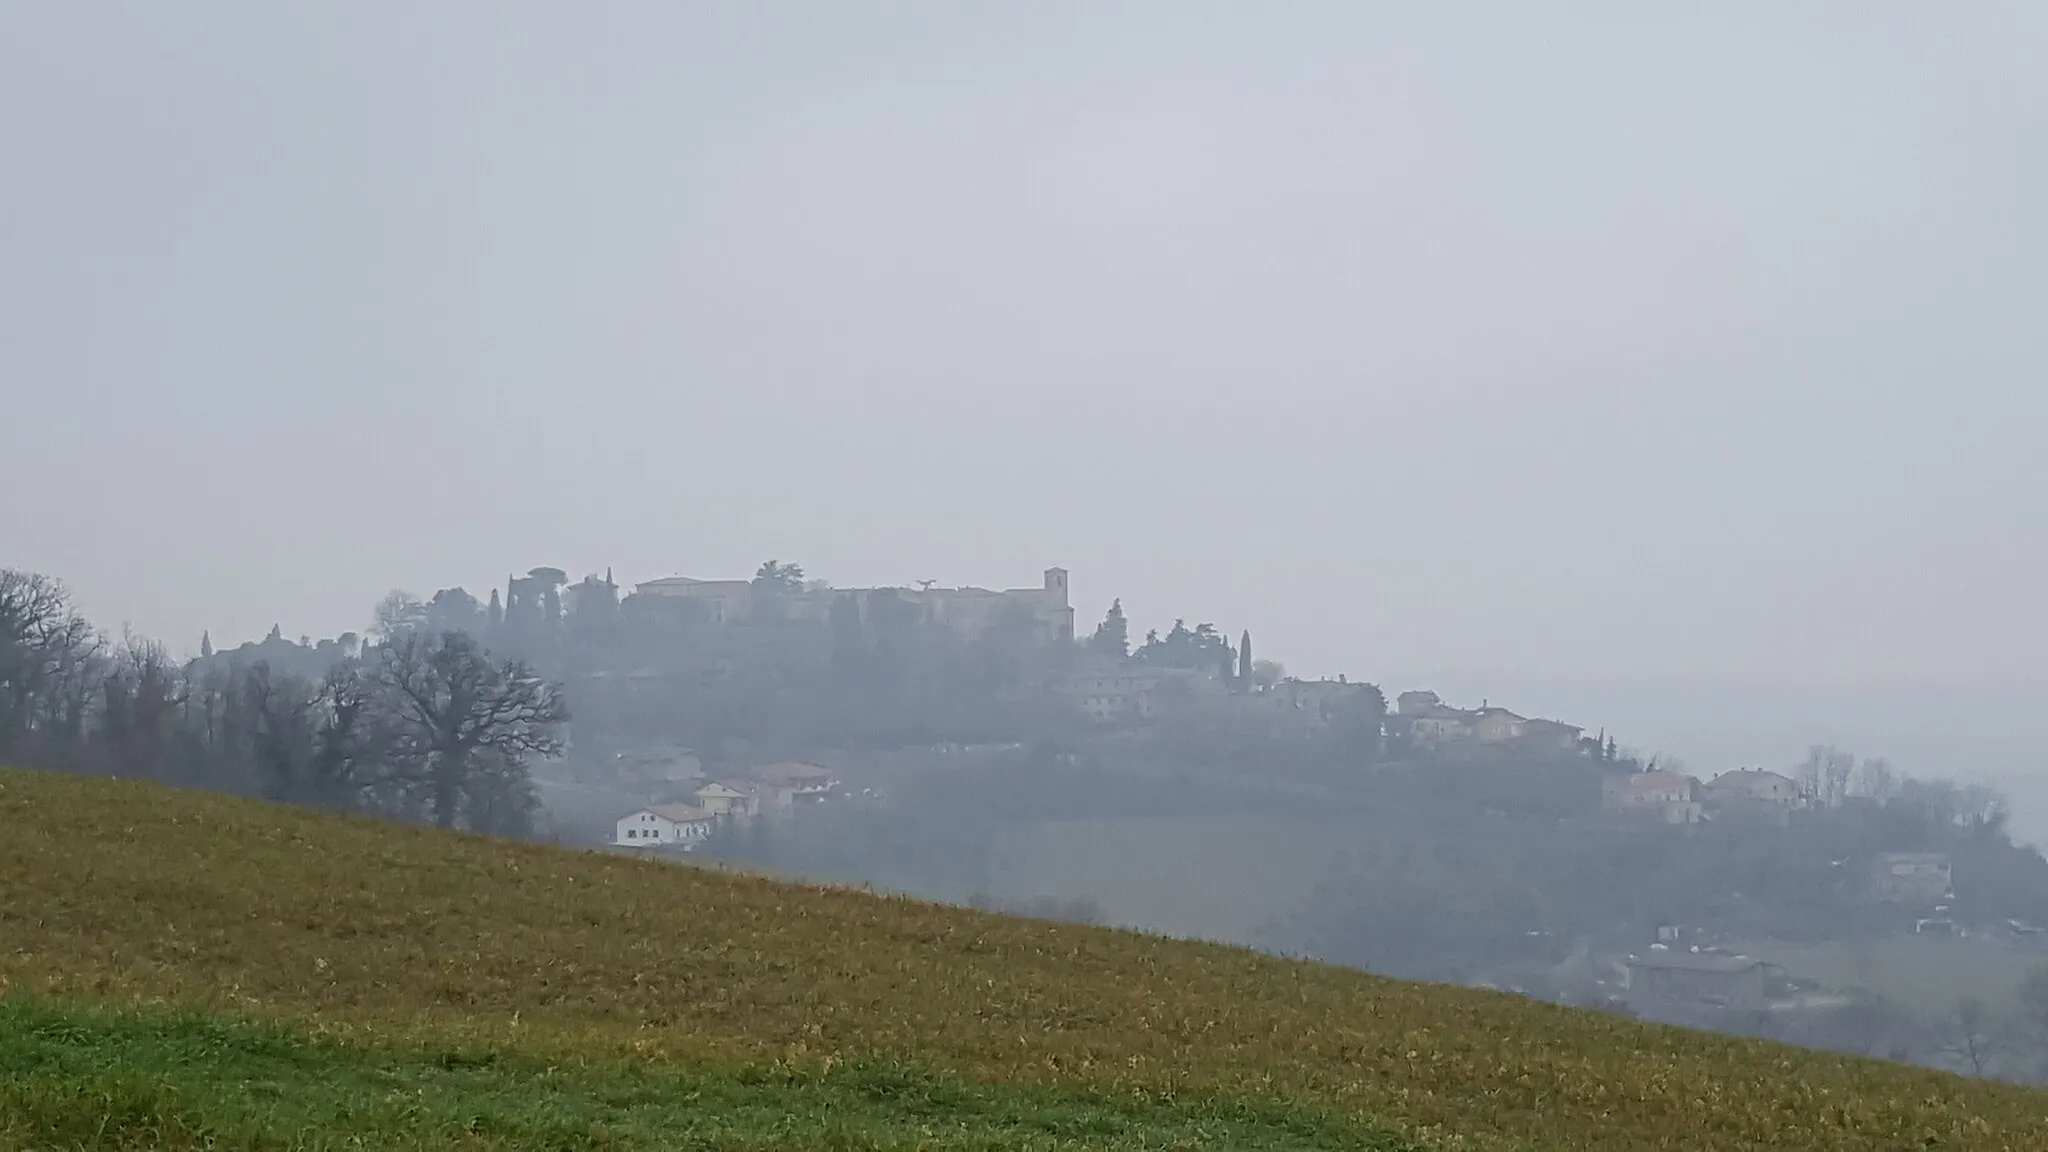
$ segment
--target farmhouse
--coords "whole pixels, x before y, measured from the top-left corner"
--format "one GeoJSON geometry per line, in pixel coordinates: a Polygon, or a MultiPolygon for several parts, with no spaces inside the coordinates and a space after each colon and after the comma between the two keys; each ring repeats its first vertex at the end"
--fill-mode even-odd
{"type": "Polygon", "coordinates": [[[621,847],[691,850],[708,835],[715,821],[715,816],[694,805],[666,804],[640,809],[618,820],[614,844],[621,847]]]}
{"type": "Polygon", "coordinates": [[[1701,786],[1702,800],[1716,817],[1760,817],[1781,823],[1788,821],[1791,812],[1805,804],[1799,785],[1789,777],[1760,768],[1756,769],[1738,769],[1720,774],[1701,786]]]}
{"type": "Polygon", "coordinates": [[[1699,823],[1704,817],[1704,805],[1701,799],[1699,781],[1692,776],[1665,770],[1658,770],[1623,776],[1610,776],[1602,781],[1602,809],[1610,814],[1653,817],[1666,823],[1679,824],[1699,823]]]}
{"type": "Polygon", "coordinates": [[[757,768],[752,774],[766,789],[771,803],[778,808],[788,808],[801,801],[816,801],[828,795],[841,783],[829,769],[801,762],[784,761],[757,768]]]}
{"type": "Polygon", "coordinates": [[[698,787],[695,792],[698,805],[713,816],[748,817],[758,815],[760,811],[760,787],[751,781],[737,780],[711,780],[698,787]]]}
{"type": "Polygon", "coordinates": [[[1627,960],[1628,978],[1626,1001],[1630,1010],[1646,1018],[1681,1024],[1703,1012],[1761,1010],[1769,1006],[1773,982],[1784,978],[1783,969],[1751,957],[1674,951],[1660,948],[1627,960]]]}
{"type": "Polygon", "coordinates": [[[1493,745],[1524,743],[1575,752],[1583,730],[1577,727],[1548,719],[1526,718],[1506,708],[1484,704],[1475,710],[1448,706],[1434,691],[1414,690],[1401,693],[1397,699],[1395,713],[1388,718],[1389,731],[1404,733],[1417,744],[1471,743],[1493,745]]]}

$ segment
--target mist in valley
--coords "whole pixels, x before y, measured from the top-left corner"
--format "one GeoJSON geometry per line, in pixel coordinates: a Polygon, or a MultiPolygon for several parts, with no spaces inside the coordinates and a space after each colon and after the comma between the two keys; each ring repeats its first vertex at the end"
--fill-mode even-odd
{"type": "Polygon", "coordinates": [[[2031,315],[2048,249],[2039,117],[2048,14],[2028,5],[1811,7],[1374,9],[1329,5],[619,7],[608,16],[535,4],[275,8],[46,6],[0,16],[0,446],[17,498],[0,505],[0,762],[198,786],[601,851],[858,885],[1017,914],[1139,928],[2012,1079],[2048,1080],[2048,789],[2034,718],[2047,683],[2038,435],[2048,340],[2031,315]]]}

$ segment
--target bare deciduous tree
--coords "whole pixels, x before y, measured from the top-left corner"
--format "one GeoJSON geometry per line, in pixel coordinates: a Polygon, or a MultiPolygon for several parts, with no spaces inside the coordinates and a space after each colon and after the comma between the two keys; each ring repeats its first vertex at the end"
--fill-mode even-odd
{"type": "Polygon", "coordinates": [[[400,636],[420,629],[428,619],[430,608],[417,597],[401,589],[394,589],[379,600],[374,610],[372,634],[383,641],[389,642],[400,636]]]}
{"type": "Polygon", "coordinates": [[[28,752],[31,738],[41,730],[81,726],[87,701],[79,696],[80,678],[100,652],[101,640],[89,623],[74,610],[63,584],[44,575],[0,568],[0,757],[28,752]]]}
{"type": "Polygon", "coordinates": [[[383,648],[372,676],[388,701],[397,745],[392,749],[390,773],[420,799],[436,824],[453,828],[468,810],[468,825],[479,830],[506,830],[503,821],[508,803],[524,803],[525,766],[532,757],[553,758],[563,750],[556,732],[568,715],[559,687],[536,676],[523,661],[494,662],[467,633],[451,632],[429,637],[414,633],[404,634],[383,648]],[[507,788],[522,795],[508,797],[507,788]]]}
{"type": "Polygon", "coordinates": [[[112,655],[112,670],[101,683],[101,723],[114,770],[168,780],[186,779],[178,759],[178,723],[187,701],[185,680],[161,644],[132,635],[126,636],[112,655]]]}
{"type": "Polygon", "coordinates": [[[1837,807],[1848,797],[1856,769],[1856,759],[1853,754],[1830,746],[1815,745],[1810,747],[1806,757],[1794,771],[1794,777],[1804,794],[1821,807],[1830,808],[1837,807]]]}
{"type": "Polygon", "coordinates": [[[1982,1002],[1974,998],[1965,997],[1959,1000],[1955,1012],[1946,1023],[1946,1035],[1939,1050],[1973,1075],[1984,1076],[1995,1066],[2004,1046],[1982,1002]]]}
{"type": "Polygon", "coordinates": [[[1879,757],[1863,759],[1858,771],[1857,792],[1882,804],[1888,803],[1898,795],[1899,777],[1887,759],[1879,757]]]}

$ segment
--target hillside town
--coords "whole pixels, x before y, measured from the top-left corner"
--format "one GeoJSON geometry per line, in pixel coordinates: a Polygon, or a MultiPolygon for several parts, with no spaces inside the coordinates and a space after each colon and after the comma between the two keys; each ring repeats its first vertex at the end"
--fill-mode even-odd
{"type": "Polygon", "coordinates": [[[41,645],[11,753],[29,763],[182,782],[426,823],[684,862],[711,860],[982,907],[1224,940],[1406,976],[1486,985],[1637,1015],[1939,1062],[1957,1010],[1947,979],[2011,1006],[2037,966],[2048,973],[2048,859],[2011,837],[2002,795],[1822,745],[1794,764],[1696,770],[1667,754],[1635,750],[1595,718],[1535,715],[1490,698],[1451,701],[1425,686],[1388,695],[1368,677],[1300,678],[1254,647],[1254,631],[1181,616],[1137,636],[1120,598],[1087,630],[1077,626],[1068,570],[1049,566],[1029,585],[833,587],[791,562],[768,560],[749,578],[656,577],[626,589],[612,577],[536,567],[479,597],[460,587],[384,596],[367,632],[293,641],[277,626],[261,639],[216,649],[209,634],[182,663],[161,646],[110,643],[70,610],[60,584],[35,574],[5,573],[18,633],[41,645]]]}

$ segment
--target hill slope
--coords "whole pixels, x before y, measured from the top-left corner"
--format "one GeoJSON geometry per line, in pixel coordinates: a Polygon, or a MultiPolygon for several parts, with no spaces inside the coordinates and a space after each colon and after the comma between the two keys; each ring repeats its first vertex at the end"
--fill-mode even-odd
{"type": "MultiPolygon", "coordinates": [[[[664,1137],[663,1147],[1456,1147],[1522,1149],[2048,1148],[2048,1095],[1828,1054],[1657,1027],[1470,990],[1409,984],[1222,947],[1048,924],[668,864],[485,840],[128,782],[0,772],[0,1076],[17,1094],[0,1102],[15,1142],[91,1144],[62,1128],[89,1102],[118,1100],[159,1144],[197,1143],[187,1130],[212,1124],[217,1146],[235,1146],[255,1115],[320,1131],[318,1086],[369,1083],[417,1087],[419,1117],[500,1116],[463,1137],[473,1146],[571,1146],[703,1120],[714,1101],[779,1115],[783,1091],[820,1126],[664,1137]],[[164,1074],[195,1052],[210,1054],[217,1081],[271,1084],[310,1113],[261,1112],[256,1096],[179,1095],[164,1074]],[[546,1092],[565,1093],[559,1112],[518,1120],[546,1092]]],[[[386,1121],[337,1097],[330,1110],[363,1133],[386,1121]]]]}

